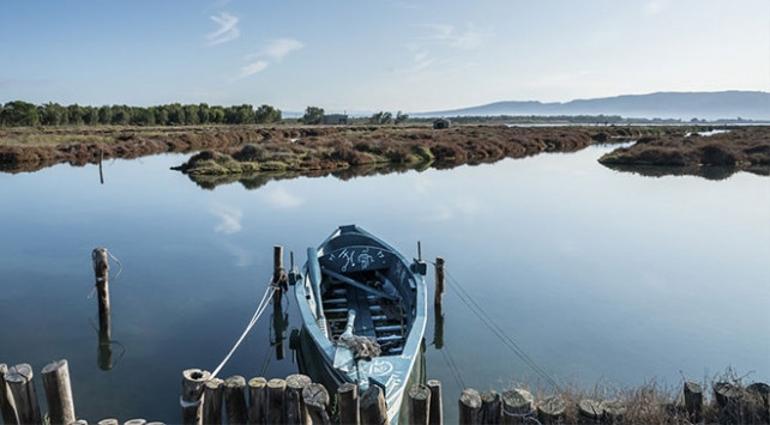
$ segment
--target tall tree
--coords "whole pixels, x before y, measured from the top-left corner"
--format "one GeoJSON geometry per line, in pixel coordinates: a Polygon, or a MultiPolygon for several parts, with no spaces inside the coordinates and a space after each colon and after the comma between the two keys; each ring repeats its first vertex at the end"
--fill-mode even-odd
{"type": "Polygon", "coordinates": [[[5,104],[0,120],[6,125],[11,126],[37,126],[40,122],[40,118],[36,105],[22,101],[12,101],[5,104]]]}
{"type": "Polygon", "coordinates": [[[306,124],[312,125],[321,123],[325,114],[325,112],[323,108],[312,106],[308,106],[305,111],[305,113],[302,118],[302,122],[306,124]]]}

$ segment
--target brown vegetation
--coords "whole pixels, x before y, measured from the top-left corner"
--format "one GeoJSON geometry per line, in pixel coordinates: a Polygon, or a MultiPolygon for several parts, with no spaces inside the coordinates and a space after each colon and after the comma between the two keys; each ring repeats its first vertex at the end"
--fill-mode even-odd
{"type": "Polygon", "coordinates": [[[770,127],[745,127],[733,129],[727,132],[706,136],[696,134],[686,135],[669,134],[641,138],[632,146],[618,149],[603,156],[599,161],[606,166],[623,171],[634,171],[644,175],[655,175],[683,174],[696,175],[716,179],[724,178],[737,171],[743,170],[763,175],[770,175],[770,127]]]}

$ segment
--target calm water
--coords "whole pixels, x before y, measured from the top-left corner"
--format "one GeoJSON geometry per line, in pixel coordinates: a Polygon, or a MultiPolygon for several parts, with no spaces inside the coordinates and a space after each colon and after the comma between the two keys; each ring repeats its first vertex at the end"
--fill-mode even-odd
{"type": "MultiPolygon", "coordinates": [[[[163,156],[105,164],[106,185],[99,185],[96,167],[57,166],[32,174],[0,175],[0,362],[30,362],[38,372],[50,360],[66,357],[70,362],[79,415],[92,421],[105,416],[137,417],[177,422],[180,370],[190,367],[214,368],[252,313],[271,272],[271,245],[282,244],[298,253],[322,240],[339,224],[356,223],[391,242],[408,255],[415,255],[416,240],[422,240],[424,257],[444,256],[449,271],[487,312],[545,370],[561,382],[626,386],[642,383],[653,377],[675,386],[682,375],[700,379],[732,366],[758,380],[770,379],[770,179],[741,172],[721,182],[692,177],[651,178],[608,170],[595,161],[608,147],[592,147],[577,153],[546,155],[479,166],[358,178],[345,182],[332,178],[304,178],[273,182],[251,192],[238,183],[204,191],[169,166],[181,164],[185,156],[163,156]],[[105,245],[123,262],[123,272],[112,283],[113,322],[112,369],[104,372],[97,365],[96,299],[88,298],[93,282],[89,250],[105,245]]],[[[517,381],[539,382],[528,367],[503,347],[450,289],[445,299],[444,349],[435,350],[432,320],[426,333],[428,376],[443,380],[449,407],[463,384],[481,389],[503,388],[517,381]]],[[[277,360],[270,317],[265,317],[222,374],[284,376],[297,370],[286,340],[284,360],[277,360]]],[[[287,334],[298,324],[289,305],[287,334]]]]}

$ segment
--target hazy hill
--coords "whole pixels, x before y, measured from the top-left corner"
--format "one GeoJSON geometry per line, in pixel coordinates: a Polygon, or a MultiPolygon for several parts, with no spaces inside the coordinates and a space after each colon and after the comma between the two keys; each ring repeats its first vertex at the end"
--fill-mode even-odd
{"type": "Polygon", "coordinates": [[[703,119],[738,118],[760,120],[770,120],[770,93],[757,91],[723,91],[719,92],[662,92],[638,95],[624,95],[612,97],[573,100],[568,102],[555,102],[547,103],[536,101],[503,101],[465,108],[451,110],[417,113],[410,114],[416,116],[449,116],[528,115],[594,115],[601,114],[637,118],[678,118],[688,120],[695,117],[703,119]]]}

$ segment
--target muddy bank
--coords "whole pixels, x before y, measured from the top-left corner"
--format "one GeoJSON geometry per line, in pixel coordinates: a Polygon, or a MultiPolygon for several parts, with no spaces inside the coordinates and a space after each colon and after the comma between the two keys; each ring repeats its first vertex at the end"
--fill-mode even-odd
{"type": "MultiPolygon", "coordinates": [[[[203,151],[193,156],[190,160],[176,168],[199,182],[203,176],[245,175],[263,172],[274,173],[312,173],[359,169],[365,167],[376,169],[409,168],[424,166],[447,168],[463,164],[474,164],[494,162],[504,158],[519,158],[545,152],[572,152],[598,142],[606,142],[634,136],[625,128],[510,128],[502,126],[463,126],[444,130],[435,130],[424,127],[401,128],[393,127],[372,127],[365,131],[342,131],[336,134],[304,137],[293,140],[273,140],[269,143],[250,143],[243,146],[203,151]]],[[[631,132],[646,134],[650,129],[632,129],[631,132]]]]}
{"type": "Polygon", "coordinates": [[[695,134],[668,134],[642,137],[632,146],[615,150],[601,157],[598,161],[606,166],[622,171],[628,171],[649,176],[676,175],[693,175],[717,180],[725,178],[738,171],[746,171],[761,175],[770,175],[770,128],[765,127],[734,128],[727,132],[717,133],[707,136],[695,134]]]}

